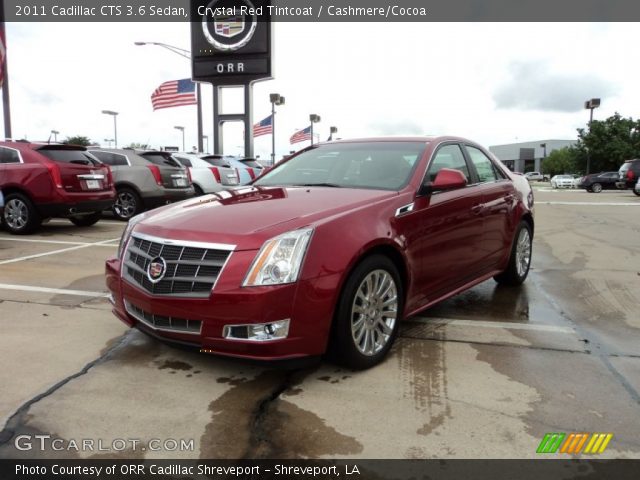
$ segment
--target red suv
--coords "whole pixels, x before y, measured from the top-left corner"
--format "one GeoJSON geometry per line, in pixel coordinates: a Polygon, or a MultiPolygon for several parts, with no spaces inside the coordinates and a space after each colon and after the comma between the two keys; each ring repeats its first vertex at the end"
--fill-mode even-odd
{"type": "Polygon", "coordinates": [[[89,226],[95,224],[100,218],[100,212],[111,207],[116,197],[110,170],[81,146],[53,144],[39,144],[24,142],[0,142],[0,188],[4,196],[5,204],[2,220],[4,227],[13,234],[27,234],[37,229],[44,219],[52,217],[65,217],[78,226],[89,226]]]}

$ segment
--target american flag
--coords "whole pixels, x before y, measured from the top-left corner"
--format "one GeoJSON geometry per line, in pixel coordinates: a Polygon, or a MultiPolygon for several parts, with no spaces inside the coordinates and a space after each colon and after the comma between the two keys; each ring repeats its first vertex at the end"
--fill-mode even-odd
{"type": "Polygon", "coordinates": [[[290,144],[293,144],[311,139],[311,126],[308,127],[302,130],[295,132],[290,138],[290,144]]]}
{"type": "Polygon", "coordinates": [[[270,115],[253,126],[253,137],[257,137],[262,135],[271,134],[273,133],[273,128],[272,115],[270,115]]]}
{"type": "Polygon", "coordinates": [[[188,79],[182,79],[162,83],[151,95],[151,99],[154,111],[158,109],[187,105],[192,105],[197,104],[195,89],[195,83],[188,79]]]}

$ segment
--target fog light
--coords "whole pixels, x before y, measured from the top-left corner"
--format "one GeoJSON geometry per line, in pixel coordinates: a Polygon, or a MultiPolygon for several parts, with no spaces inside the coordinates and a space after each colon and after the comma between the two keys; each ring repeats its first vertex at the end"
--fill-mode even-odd
{"type": "Polygon", "coordinates": [[[269,341],[287,338],[288,334],[290,320],[286,319],[274,322],[259,324],[237,325],[226,325],[223,329],[223,336],[225,339],[236,340],[259,341],[269,341]]]}

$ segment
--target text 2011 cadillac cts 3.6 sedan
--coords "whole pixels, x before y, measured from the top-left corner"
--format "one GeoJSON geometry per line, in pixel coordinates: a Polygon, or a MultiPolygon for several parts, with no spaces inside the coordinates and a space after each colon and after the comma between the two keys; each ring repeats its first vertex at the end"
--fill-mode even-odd
{"type": "Polygon", "coordinates": [[[117,255],[106,263],[107,283],[113,297],[114,313],[125,323],[162,339],[197,346],[204,352],[266,360],[289,359],[332,352],[341,363],[353,368],[367,368],[383,360],[397,335],[399,320],[492,277],[499,283],[518,285],[524,281],[529,271],[534,227],[532,190],[524,177],[511,173],[487,151],[471,141],[454,137],[349,140],[317,145],[305,149],[258,178],[252,185],[235,191],[225,191],[172,205],[132,218],[123,235],[117,255]]]}

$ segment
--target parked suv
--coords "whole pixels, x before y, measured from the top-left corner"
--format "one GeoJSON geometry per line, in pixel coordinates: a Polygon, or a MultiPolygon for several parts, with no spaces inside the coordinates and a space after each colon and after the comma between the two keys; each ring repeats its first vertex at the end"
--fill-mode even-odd
{"type": "Polygon", "coordinates": [[[65,217],[78,226],[90,226],[99,221],[102,210],[111,207],[115,199],[115,193],[110,169],[81,146],[54,144],[40,144],[24,142],[0,142],[0,188],[4,196],[5,206],[2,216],[2,223],[9,232],[15,234],[27,234],[37,229],[44,219],[55,217],[65,217]]]}
{"type": "Polygon", "coordinates": [[[581,178],[577,188],[585,189],[589,192],[594,193],[599,193],[604,189],[617,189],[618,177],[619,177],[618,172],[602,172],[600,173],[590,174],[581,178]]]}
{"type": "Polygon", "coordinates": [[[222,167],[213,166],[193,153],[171,153],[174,158],[189,170],[196,195],[201,195],[220,191],[227,186],[237,186],[239,183],[238,175],[235,169],[222,167]]]}
{"type": "Polygon", "coordinates": [[[631,159],[633,160],[628,160],[623,163],[618,172],[619,177],[618,188],[631,188],[636,195],[640,196],[640,191],[634,187],[640,177],[640,159],[631,159]]]}
{"type": "Polygon", "coordinates": [[[194,190],[188,171],[173,158],[170,153],[158,151],[140,151],[125,149],[104,149],[92,149],[91,153],[104,163],[111,167],[117,198],[113,206],[113,213],[118,219],[127,220],[145,210],[169,203],[186,199],[194,196],[194,190]]]}

